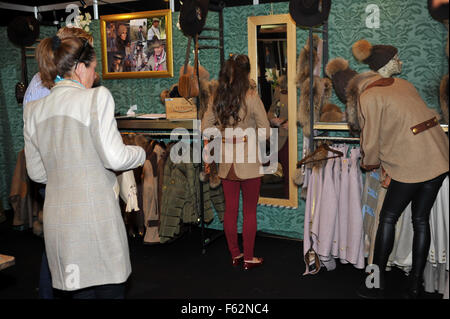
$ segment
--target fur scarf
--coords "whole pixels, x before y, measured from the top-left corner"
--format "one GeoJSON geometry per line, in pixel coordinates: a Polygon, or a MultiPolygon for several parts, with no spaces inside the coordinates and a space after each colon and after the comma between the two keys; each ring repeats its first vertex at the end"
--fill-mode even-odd
{"type": "MultiPolygon", "coordinates": [[[[303,82],[300,89],[301,90],[298,108],[297,116],[297,120],[301,127],[302,127],[304,136],[309,137],[311,132],[310,123],[310,80],[308,76],[303,82]]],[[[314,85],[313,89],[314,99],[314,117],[315,121],[319,121],[322,106],[328,103],[332,93],[332,82],[327,78],[321,78],[316,76],[314,79],[314,85]]]]}
{"type": "Polygon", "coordinates": [[[369,71],[357,75],[354,77],[352,79],[349,83],[346,90],[346,96],[347,100],[345,114],[348,123],[350,128],[350,134],[354,136],[358,136],[361,130],[358,117],[359,101],[359,96],[364,90],[367,85],[368,84],[362,85],[363,82],[367,82],[366,80],[379,74],[373,71],[369,71]]]}
{"type": "MultiPolygon", "coordinates": [[[[309,41],[309,37],[307,43],[302,49],[299,55],[297,63],[297,67],[296,84],[299,89],[305,80],[309,78],[310,70],[309,71],[310,64],[309,60],[310,54],[309,41]]],[[[313,36],[313,64],[315,67],[318,62],[318,57],[317,52],[320,40],[319,36],[315,34],[313,36]]]]}

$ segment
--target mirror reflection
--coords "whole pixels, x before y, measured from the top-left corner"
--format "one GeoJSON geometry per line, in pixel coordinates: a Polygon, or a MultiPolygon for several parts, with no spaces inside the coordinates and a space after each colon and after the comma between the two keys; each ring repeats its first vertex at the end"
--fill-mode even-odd
{"type": "Polygon", "coordinates": [[[279,129],[278,146],[278,168],[276,173],[268,175],[263,175],[260,196],[265,197],[285,199],[289,199],[289,162],[288,123],[287,64],[287,24],[267,24],[257,26],[258,90],[267,112],[271,126],[279,129]]]}

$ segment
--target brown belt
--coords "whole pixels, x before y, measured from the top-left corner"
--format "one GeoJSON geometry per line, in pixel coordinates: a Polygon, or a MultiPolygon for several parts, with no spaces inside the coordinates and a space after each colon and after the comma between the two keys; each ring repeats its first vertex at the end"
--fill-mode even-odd
{"type": "Polygon", "coordinates": [[[228,138],[222,137],[222,142],[224,143],[235,144],[240,143],[244,143],[248,141],[248,137],[246,136],[238,138],[234,136],[232,139],[228,138]]]}
{"type": "Polygon", "coordinates": [[[428,129],[438,125],[438,121],[436,117],[433,117],[432,119],[425,121],[410,128],[412,131],[414,135],[416,135],[428,129]]]}

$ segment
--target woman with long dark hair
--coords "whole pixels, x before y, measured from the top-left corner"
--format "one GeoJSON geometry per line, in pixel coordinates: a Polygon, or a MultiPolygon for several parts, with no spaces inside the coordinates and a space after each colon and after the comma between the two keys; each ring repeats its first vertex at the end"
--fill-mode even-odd
{"type": "Polygon", "coordinates": [[[244,55],[233,55],[225,62],[220,71],[218,88],[202,120],[203,129],[214,127],[218,128],[222,134],[222,160],[219,166],[218,174],[222,181],[226,206],[224,220],[224,229],[233,265],[237,266],[244,260],[244,269],[250,269],[263,264],[263,258],[254,257],[254,245],[257,227],[256,211],[261,182],[262,168],[258,154],[255,154],[259,148],[250,144],[258,142],[238,133],[231,138],[225,133],[227,129],[235,129],[234,132],[241,130],[262,128],[266,130],[266,136],[270,137],[270,126],[264,106],[255,89],[251,87],[249,78],[250,64],[248,56],[244,55]],[[241,189],[243,198],[243,254],[238,246],[237,222],[239,203],[239,197],[241,189]],[[225,154],[231,147],[233,151],[233,160],[227,160],[225,154]],[[243,162],[236,159],[243,154],[243,162]],[[240,149],[244,152],[235,152],[240,149]]]}

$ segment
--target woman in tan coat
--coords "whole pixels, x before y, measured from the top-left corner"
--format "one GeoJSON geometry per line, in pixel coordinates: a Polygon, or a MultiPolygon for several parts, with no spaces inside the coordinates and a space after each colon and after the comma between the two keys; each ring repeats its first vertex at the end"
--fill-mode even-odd
{"type": "MultiPolygon", "coordinates": [[[[437,113],[430,109],[422,99],[414,86],[404,79],[390,77],[394,74],[400,73],[402,64],[398,58],[397,50],[394,46],[377,45],[373,46],[365,40],[360,40],[353,47],[353,53],[357,59],[367,64],[373,70],[356,76],[347,85],[347,110],[349,114],[357,114],[358,123],[350,123],[351,127],[360,127],[360,138],[362,153],[361,166],[368,170],[382,167],[386,177],[383,183],[387,191],[380,214],[379,224],[376,237],[373,263],[379,267],[380,281],[379,289],[369,289],[363,285],[358,291],[359,295],[368,298],[381,297],[385,287],[385,268],[394,243],[396,223],[408,204],[412,202],[412,220],[414,232],[413,243],[413,259],[408,290],[404,297],[417,298],[422,287],[423,275],[431,241],[429,220],[430,212],[441,185],[449,170],[449,143],[448,138],[439,125],[437,113]]],[[[349,122],[356,117],[349,115],[349,122]]]]}
{"type": "Polygon", "coordinates": [[[251,129],[255,132],[258,128],[265,129],[266,137],[270,137],[270,126],[264,106],[256,91],[251,88],[249,79],[250,65],[248,55],[232,55],[222,67],[219,76],[219,84],[214,99],[210,104],[202,120],[203,129],[214,127],[218,128],[222,133],[221,161],[218,175],[222,179],[225,201],[224,230],[234,266],[240,264],[244,259],[244,269],[249,269],[262,264],[263,258],[253,257],[254,244],[257,227],[256,211],[263,172],[261,163],[259,159],[256,139],[252,139],[247,136],[238,133],[233,137],[229,136],[230,129],[235,129],[235,131],[251,129]],[[239,204],[239,197],[241,188],[243,199],[243,255],[238,247],[237,221],[239,204]]]}

